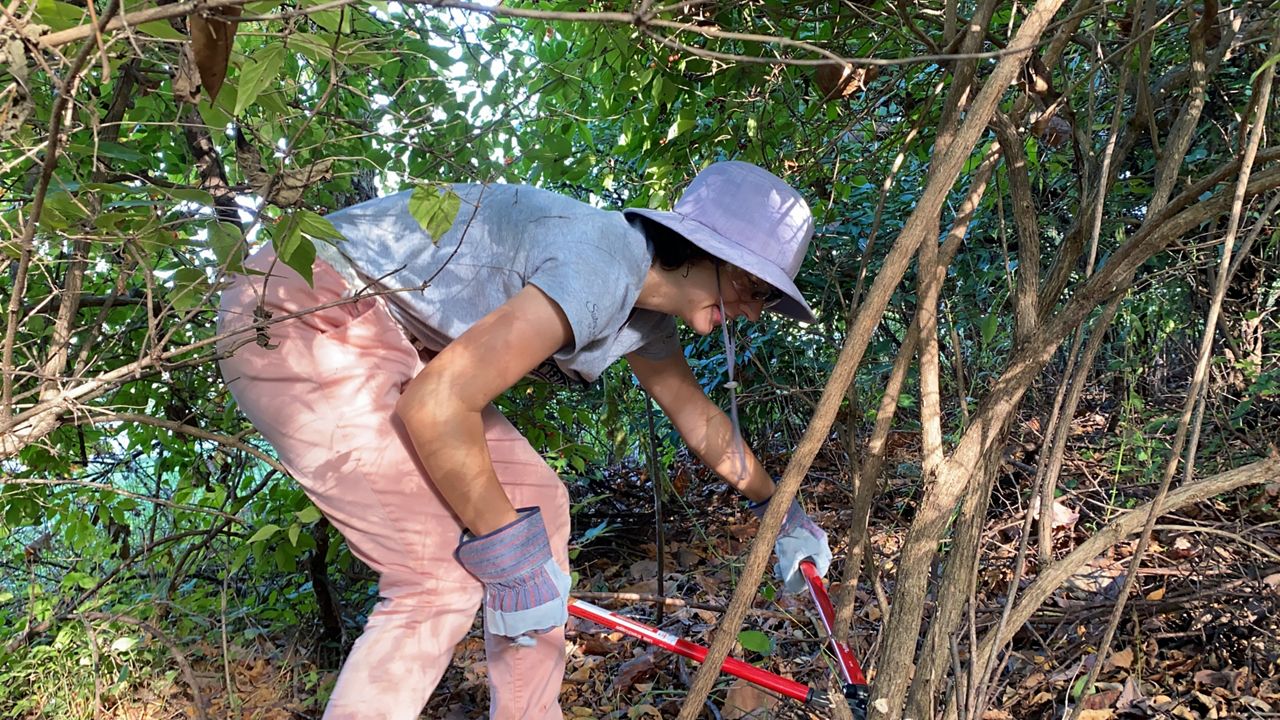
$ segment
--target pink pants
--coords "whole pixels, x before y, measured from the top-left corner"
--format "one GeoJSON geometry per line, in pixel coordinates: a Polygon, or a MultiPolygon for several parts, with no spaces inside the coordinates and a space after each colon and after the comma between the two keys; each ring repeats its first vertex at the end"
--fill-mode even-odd
{"type": "MultiPolygon", "coordinates": [[[[417,718],[451,660],[454,646],[469,632],[482,598],[482,586],[452,557],[462,528],[427,476],[394,410],[402,389],[430,358],[413,347],[381,298],[365,298],[308,314],[268,327],[270,350],[252,341],[253,334],[235,336],[231,344],[242,343],[221,365],[222,373],[241,410],[277,451],[279,458],[317,506],[346,539],[353,553],[378,572],[381,599],[345,662],[324,715],[326,720],[417,718]]],[[[538,636],[534,647],[516,647],[504,638],[484,634],[491,696],[490,718],[562,719],[558,701],[565,660],[563,628],[538,636]]],[[[491,406],[483,413],[488,447],[497,476],[515,507],[540,505],[557,561],[567,570],[568,498],[560,479],[498,410],[491,406]]],[[[328,264],[316,262],[313,288],[268,249],[257,253],[246,266],[272,273],[268,276],[237,276],[221,297],[220,332],[253,322],[255,308],[260,304],[276,317],[341,299],[347,284],[328,264]]]]}

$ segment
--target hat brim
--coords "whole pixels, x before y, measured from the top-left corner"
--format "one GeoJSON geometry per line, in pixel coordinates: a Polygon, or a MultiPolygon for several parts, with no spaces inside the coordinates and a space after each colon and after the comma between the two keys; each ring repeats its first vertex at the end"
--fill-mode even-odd
{"type": "Polygon", "coordinates": [[[783,269],[773,262],[735,243],[709,227],[675,212],[632,208],[623,210],[624,216],[629,217],[639,216],[657,222],[678,233],[692,243],[713,256],[740,268],[765,281],[782,292],[784,297],[767,309],[804,323],[814,323],[817,319],[794,282],[783,269]]]}

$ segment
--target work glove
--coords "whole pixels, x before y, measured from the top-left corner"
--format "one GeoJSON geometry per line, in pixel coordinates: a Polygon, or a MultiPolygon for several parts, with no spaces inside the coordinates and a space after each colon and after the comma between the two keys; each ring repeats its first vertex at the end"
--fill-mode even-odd
{"type": "Polygon", "coordinates": [[[454,556],[464,568],[483,583],[485,590],[485,627],[490,634],[511,638],[516,645],[529,646],[535,644],[532,635],[549,631],[565,623],[568,616],[567,603],[571,579],[554,560],[540,508],[530,507],[517,510],[518,518],[502,528],[476,538],[465,532],[454,556]]]}
{"type": "MultiPolygon", "coordinates": [[[[803,591],[807,585],[799,566],[802,560],[809,559],[813,561],[819,574],[825,576],[831,562],[832,555],[826,533],[814,523],[797,501],[793,500],[784,519],[775,544],[777,563],[774,568],[775,574],[783,583],[785,593],[795,593],[803,591]]],[[[768,507],[770,499],[757,503],[750,503],[749,508],[758,518],[762,518],[768,507]]]]}

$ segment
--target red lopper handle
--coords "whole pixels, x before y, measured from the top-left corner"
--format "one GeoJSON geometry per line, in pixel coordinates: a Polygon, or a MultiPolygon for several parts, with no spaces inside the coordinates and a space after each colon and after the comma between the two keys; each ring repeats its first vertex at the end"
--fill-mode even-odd
{"type": "MultiPolygon", "coordinates": [[[[700,663],[705,661],[708,654],[708,648],[584,601],[571,598],[568,607],[570,614],[622,632],[700,663]]],[[[756,667],[748,663],[729,657],[722,664],[721,671],[807,704],[821,706],[824,699],[816,694],[809,686],[756,667]]]]}
{"type": "Polygon", "coordinates": [[[834,631],[834,622],[835,612],[825,588],[822,578],[811,560],[802,560],[799,567],[805,579],[819,612],[820,616],[847,684],[866,686],[866,680],[862,670],[855,656],[847,646],[836,639],[834,631]]]}

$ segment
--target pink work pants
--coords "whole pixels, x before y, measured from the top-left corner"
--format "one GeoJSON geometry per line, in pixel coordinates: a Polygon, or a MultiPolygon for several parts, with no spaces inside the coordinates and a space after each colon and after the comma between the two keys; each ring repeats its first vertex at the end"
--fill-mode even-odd
{"type": "MultiPolygon", "coordinates": [[[[380,297],[340,304],[266,327],[269,348],[254,342],[254,332],[238,335],[221,347],[235,350],[221,364],[222,373],[241,410],[276,450],[281,461],[320,510],[345,537],[352,552],[379,573],[380,600],[344,664],[324,716],[326,720],[417,718],[452,658],[454,646],[469,632],[483,595],[481,584],[458,564],[453,555],[462,527],[425,473],[394,409],[402,390],[430,358],[415,349],[380,297]]],[[[533,647],[516,647],[504,638],[485,635],[492,718],[562,719],[558,701],[565,660],[563,628],[539,635],[533,647]]],[[[491,406],[483,413],[488,447],[497,476],[515,507],[540,505],[557,561],[567,570],[568,494],[554,472],[497,409],[491,406]]],[[[238,276],[221,297],[220,332],[252,323],[259,306],[277,318],[342,299],[346,282],[327,263],[315,262],[313,288],[268,249],[258,253],[245,265],[271,274],[238,276]]]]}

